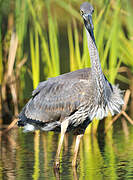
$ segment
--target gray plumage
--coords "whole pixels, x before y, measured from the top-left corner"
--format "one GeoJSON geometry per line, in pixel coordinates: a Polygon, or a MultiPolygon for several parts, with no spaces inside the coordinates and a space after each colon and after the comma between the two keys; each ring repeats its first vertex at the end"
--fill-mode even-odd
{"type": "Polygon", "coordinates": [[[78,134],[83,133],[90,122],[95,118],[102,119],[107,116],[109,112],[113,115],[120,112],[121,108],[123,104],[123,99],[121,90],[116,86],[110,84],[105,77],[102,71],[98,51],[97,49],[93,32],[93,25],[91,17],[93,12],[93,7],[87,2],[82,4],[80,8],[81,12],[84,22],[87,36],[89,53],[91,61],[91,68],[87,68],[75,71],[58,76],[59,77],[50,78],[46,81],[39,83],[38,87],[32,92],[32,97],[25,106],[19,116],[18,126],[24,126],[26,130],[31,130],[40,129],[46,131],[54,130],[59,132],[61,124],[64,120],[68,119],[69,123],[67,131],[74,130],[78,134]]]}

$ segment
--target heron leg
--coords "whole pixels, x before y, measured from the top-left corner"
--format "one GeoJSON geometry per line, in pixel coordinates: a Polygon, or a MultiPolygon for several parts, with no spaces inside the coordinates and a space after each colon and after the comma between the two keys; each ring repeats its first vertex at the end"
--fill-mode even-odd
{"type": "Polygon", "coordinates": [[[68,120],[66,120],[62,122],[61,125],[61,135],[60,140],[58,146],[57,153],[56,154],[56,158],[54,166],[55,168],[59,169],[59,165],[60,161],[59,163],[60,159],[60,155],[62,144],[63,144],[64,136],[66,132],[68,125],[68,120]]]}
{"type": "Polygon", "coordinates": [[[80,141],[83,135],[84,134],[79,134],[81,135],[77,135],[76,140],[75,149],[74,150],[74,154],[72,162],[72,166],[75,167],[76,165],[77,156],[79,147],[80,141]]]}

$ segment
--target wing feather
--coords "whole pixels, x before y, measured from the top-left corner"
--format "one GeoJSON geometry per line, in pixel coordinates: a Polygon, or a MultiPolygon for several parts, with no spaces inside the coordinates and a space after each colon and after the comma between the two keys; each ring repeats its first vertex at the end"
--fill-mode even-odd
{"type": "Polygon", "coordinates": [[[79,80],[62,80],[58,81],[45,81],[45,82],[44,86],[39,86],[41,87],[40,90],[33,94],[33,96],[27,104],[26,107],[25,113],[26,117],[31,119],[38,120],[45,122],[53,121],[58,120],[62,117],[64,117],[68,116],[76,110],[79,106],[82,100],[82,95],[84,90],[84,86],[82,82],[79,82],[79,80]]]}
{"type": "Polygon", "coordinates": [[[50,78],[46,81],[41,82],[38,86],[32,93],[32,97],[25,106],[20,114],[20,118],[24,115],[25,117],[29,119],[36,120],[44,122],[48,122],[57,121],[62,119],[72,114],[77,111],[81,103],[84,89],[84,83],[79,80],[84,80],[88,82],[88,81],[90,74],[91,69],[89,68],[84,68],[86,69],[82,69],[64,74],[57,77],[51,78],[50,78]]]}
{"type": "MultiPolygon", "coordinates": [[[[67,80],[71,79],[69,80],[76,80],[74,79],[78,80],[82,79],[87,80],[89,79],[91,69],[89,68],[83,68],[85,69],[81,69],[74,71],[70,72],[57,76],[58,77],[49,78],[48,81],[52,81],[52,82],[54,81],[67,80]]],[[[47,87],[47,81],[42,81],[44,82],[40,82],[37,88],[32,92],[32,96],[35,96],[43,87],[44,89],[46,85],[47,87]]]]}

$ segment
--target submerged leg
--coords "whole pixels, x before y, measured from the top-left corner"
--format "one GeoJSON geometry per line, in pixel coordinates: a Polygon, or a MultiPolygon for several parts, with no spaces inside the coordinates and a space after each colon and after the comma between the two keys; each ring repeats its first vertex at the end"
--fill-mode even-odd
{"type": "Polygon", "coordinates": [[[79,134],[81,135],[77,135],[76,140],[75,149],[74,150],[74,154],[72,162],[72,166],[75,167],[76,165],[77,156],[79,147],[80,141],[83,135],[84,134],[79,134]]]}
{"type": "Polygon", "coordinates": [[[56,155],[56,158],[54,166],[55,168],[59,168],[60,155],[61,149],[63,142],[64,136],[66,132],[68,125],[68,120],[66,120],[62,122],[61,125],[61,135],[58,147],[56,155]]]}

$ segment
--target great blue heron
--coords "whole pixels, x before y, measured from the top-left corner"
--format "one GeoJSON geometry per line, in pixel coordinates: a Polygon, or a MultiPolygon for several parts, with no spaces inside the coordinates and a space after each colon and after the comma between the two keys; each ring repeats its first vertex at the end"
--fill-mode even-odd
{"type": "Polygon", "coordinates": [[[65,133],[73,130],[76,135],[77,135],[76,142],[72,164],[74,166],[76,165],[76,161],[79,145],[80,140],[83,135],[88,124],[91,123],[94,118],[101,119],[108,115],[109,111],[113,115],[120,112],[123,101],[121,90],[117,86],[111,85],[103,74],[101,66],[98,52],[93,32],[94,26],[93,28],[92,15],[94,10],[91,4],[86,2],[81,5],[80,10],[81,15],[84,21],[87,36],[89,53],[91,61],[91,68],[82,69],[64,74],[54,78],[50,78],[46,81],[39,83],[38,87],[32,92],[32,97],[24,107],[22,111],[19,116],[18,126],[23,126],[26,131],[33,131],[37,129],[44,131],[61,131],[61,135],[57,151],[55,163],[56,167],[59,167],[59,161],[60,153],[65,133]]]}

